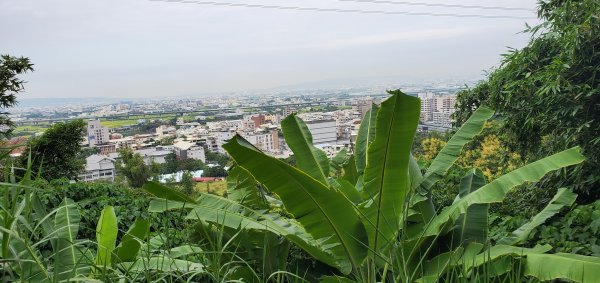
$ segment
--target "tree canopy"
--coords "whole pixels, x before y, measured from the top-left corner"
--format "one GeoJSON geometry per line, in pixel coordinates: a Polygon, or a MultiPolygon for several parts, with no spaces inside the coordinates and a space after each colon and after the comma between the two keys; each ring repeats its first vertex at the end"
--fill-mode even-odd
{"type": "Polygon", "coordinates": [[[17,76],[34,70],[28,58],[22,57],[19,58],[8,55],[0,55],[0,110],[0,127],[2,128],[0,131],[0,137],[5,137],[9,135],[14,125],[8,117],[7,118],[8,113],[4,112],[6,108],[14,107],[17,103],[16,99],[16,95],[22,91],[23,91],[25,82],[17,76]]]}
{"type": "Polygon", "coordinates": [[[122,175],[126,177],[130,186],[138,188],[142,186],[148,179],[152,177],[152,168],[144,162],[143,157],[138,153],[134,153],[132,149],[128,148],[124,148],[119,150],[119,154],[120,158],[117,164],[117,172],[122,175]]]}
{"type": "MultiPolygon", "coordinates": [[[[44,179],[49,180],[64,178],[71,179],[75,179],[84,168],[84,160],[79,157],[81,153],[81,144],[84,140],[84,135],[86,128],[86,122],[80,119],[68,122],[56,124],[47,129],[40,137],[32,137],[28,142],[31,153],[33,172],[38,172],[41,168],[41,175],[44,179]]],[[[20,162],[23,167],[27,165],[28,155],[26,151],[21,157],[20,162]]]]}
{"type": "Polygon", "coordinates": [[[553,178],[548,179],[546,186],[556,189],[562,186],[571,187],[582,194],[580,200],[591,201],[599,197],[600,175],[597,170],[600,166],[600,64],[600,2],[579,0],[549,0],[540,2],[538,14],[543,21],[539,26],[528,27],[525,32],[531,33],[531,40],[527,46],[519,50],[514,49],[505,54],[500,67],[490,73],[487,79],[474,87],[459,93],[457,100],[457,111],[454,117],[459,125],[469,117],[475,108],[484,105],[496,109],[499,117],[503,122],[503,131],[517,151],[526,158],[535,160],[552,152],[580,144],[587,159],[584,164],[555,174],[553,178]]]}

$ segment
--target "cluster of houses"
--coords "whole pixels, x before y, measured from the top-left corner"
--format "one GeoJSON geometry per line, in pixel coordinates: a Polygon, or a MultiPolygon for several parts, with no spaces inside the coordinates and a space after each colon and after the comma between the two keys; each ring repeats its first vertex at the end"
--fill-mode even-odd
{"type": "MultiPolygon", "coordinates": [[[[292,154],[286,144],[282,134],[281,121],[287,115],[294,113],[304,120],[313,138],[313,144],[326,152],[329,157],[334,157],[342,148],[352,153],[352,147],[357,135],[361,120],[372,105],[381,103],[380,99],[364,98],[350,105],[341,105],[339,110],[327,112],[312,112],[289,108],[283,109],[283,115],[279,114],[260,113],[252,115],[246,115],[241,119],[199,123],[195,122],[187,123],[181,118],[177,120],[176,125],[166,125],[158,126],[153,134],[138,135],[125,137],[118,133],[118,129],[111,131],[101,125],[99,120],[89,120],[88,125],[87,146],[97,148],[100,154],[90,156],[87,160],[85,171],[79,176],[82,181],[107,180],[115,180],[115,163],[119,156],[118,149],[126,147],[141,155],[146,163],[164,164],[167,155],[174,153],[178,159],[196,159],[206,162],[206,151],[226,154],[222,146],[235,135],[240,135],[265,153],[278,158],[286,158],[292,154]]],[[[449,108],[447,104],[451,104],[450,98],[443,98],[441,105],[444,109],[449,108]]],[[[177,174],[170,176],[161,176],[162,180],[173,179],[177,180],[177,174]]],[[[194,172],[195,179],[201,180],[203,171],[194,172]]]]}
{"type": "MultiPolygon", "coordinates": [[[[246,115],[242,119],[213,122],[207,122],[202,125],[196,122],[188,123],[178,118],[176,125],[163,125],[156,128],[155,133],[123,137],[116,129],[112,131],[101,125],[99,120],[88,120],[86,146],[98,149],[98,154],[87,157],[85,172],[81,173],[80,180],[87,181],[104,180],[113,181],[116,175],[115,164],[119,156],[118,149],[123,148],[129,148],[141,155],[146,163],[164,164],[166,155],[174,153],[178,159],[196,159],[206,162],[206,150],[225,155],[222,145],[236,134],[240,135],[267,154],[281,158],[288,157],[291,153],[286,144],[281,132],[281,121],[284,116],[280,114],[259,113],[254,115],[246,115]]],[[[310,112],[298,114],[305,122],[313,137],[313,143],[327,152],[328,156],[333,156],[342,149],[351,150],[351,144],[357,132],[365,107],[354,108],[327,112],[310,112]]],[[[300,111],[290,108],[285,108],[282,114],[287,115],[300,111]]],[[[373,100],[360,105],[371,105],[373,100]]],[[[201,172],[197,172],[197,178],[201,178],[201,172]]],[[[165,180],[174,176],[164,176],[165,180]]]]}

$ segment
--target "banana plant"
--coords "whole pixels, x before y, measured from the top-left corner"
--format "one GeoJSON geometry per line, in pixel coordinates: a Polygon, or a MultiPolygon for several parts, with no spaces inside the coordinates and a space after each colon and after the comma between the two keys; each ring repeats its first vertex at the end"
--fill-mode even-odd
{"type": "MultiPolygon", "coordinates": [[[[281,122],[286,142],[296,157],[296,167],[263,153],[239,135],[235,136],[223,146],[235,162],[235,167],[243,169],[249,189],[259,187],[281,204],[284,213],[275,213],[268,208],[256,209],[246,203],[216,196],[202,195],[198,199],[183,201],[180,197],[166,198],[151,203],[151,211],[186,208],[190,210],[187,218],[220,224],[230,228],[266,231],[281,236],[322,262],[339,270],[337,277],[323,277],[326,282],[382,282],[392,279],[396,282],[435,281],[445,275],[460,269],[460,276],[474,278],[478,276],[499,276],[509,271],[509,260],[515,260],[524,265],[523,274],[544,280],[560,278],[581,282],[595,275],[591,270],[600,270],[596,259],[560,254],[548,254],[549,247],[545,246],[528,249],[517,246],[521,241],[507,239],[504,245],[491,245],[487,238],[487,208],[489,204],[502,201],[508,191],[521,184],[538,181],[550,172],[580,163],[584,160],[578,147],[566,150],[529,164],[487,183],[479,171],[475,170],[468,173],[461,183],[460,194],[451,206],[440,208],[433,207],[429,190],[448,170],[457,159],[465,145],[481,132],[484,123],[494,115],[492,110],[482,107],[457,131],[423,174],[411,155],[411,146],[418,124],[420,104],[419,99],[394,90],[391,96],[378,107],[373,107],[365,116],[361,124],[353,156],[327,160],[326,155],[312,144],[312,138],[304,122],[293,114],[281,122]],[[550,269],[552,265],[540,265],[541,260],[560,264],[572,258],[571,272],[559,272],[566,269],[550,269]],[[480,272],[482,267],[491,268],[496,272],[480,272]]],[[[558,210],[554,206],[514,235],[519,239],[558,210]]],[[[148,183],[149,191],[166,191],[159,184],[148,183]]]]}

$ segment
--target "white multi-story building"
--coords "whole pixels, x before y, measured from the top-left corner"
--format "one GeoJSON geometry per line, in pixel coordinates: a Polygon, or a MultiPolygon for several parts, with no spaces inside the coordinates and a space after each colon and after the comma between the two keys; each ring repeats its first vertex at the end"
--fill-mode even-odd
{"type": "Polygon", "coordinates": [[[213,151],[219,153],[223,154],[226,153],[222,147],[225,143],[235,135],[235,132],[231,131],[219,131],[221,132],[217,132],[213,133],[215,138],[216,147],[212,147],[213,151]]]}
{"type": "Polygon", "coordinates": [[[417,96],[421,99],[421,113],[420,118],[421,122],[431,122],[435,124],[442,123],[441,125],[447,125],[452,124],[450,120],[445,118],[451,114],[455,111],[456,95],[436,95],[432,93],[421,93],[417,96]]]}
{"type": "Polygon", "coordinates": [[[110,140],[108,128],[100,125],[100,120],[96,119],[95,120],[89,119],[87,127],[87,140],[90,147],[94,147],[98,144],[104,144],[110,140]]]}
{"type": "Polygon", "coordinates": [[[172,126],[162,125],[161,125],[156,128],[156,135],[157,135],[159,139],[161,139],[166,136],[174,136],[176,132],[176,128],[172,126]]]}
{"type": "Polygon", "coordinates": [[[313,138],[313,144],[331,143],[335,143],[337,140],[337,129],[335,120],[314,120],[310,121],[305,122],[313,138]]]}
{"type": "Polygon", "coordinates": [[[258,148],[263,151],[274,153],[278,153],[280,150],[279,143],[278,134],[277,130],[273,130],[268,132],[253,132],[249,133],[245,132],[239,133],[242,137],[252,144],[258,148]]]}
{"type": "Polygon", "coordinates": [[[203,147],[199,146],[194,143],[183,141],[179,141],[173,145],[174,150],[177,158],[182,160],[187,159],[193,159],[200,160],[204,163],[206,160],[204,149],[203,147]]]}
{"type": "Polygon", "coordinates": [[[433,121],[432,119],[433,124],[442,126],[447,127],[451,127],[452,125],[452,121],[451,116],[454,112],[449,110],[445,110],[443,111],[437,111],[433,113],[433,121]]]}
{"type": "Polygon", "coordinates": [[[93,181],[101,180],[114,181],[116,173],[115,166],[115,160],[102,155],[92,155],[86,158],[85,171],[77,176],[82,181],[88,182],[93,181]]]}
{"type": "Polygon", "coordinates": [[[432,120],[433,118],[433,114],[436,110],[436,99],[434,98],[422,98],[421,101],[421,109],[420,118],[422,122],[427,122],[432,120]]]}
{"type": "Polygon", "coordinates": [[[437,106],[437,110],[440,111],[454,110],[455,108],[456,100],[456,96],[454,95],[445,95],[436,98],[437,106]]]}
{"type": "Polygon", "coordinates": [[[206,162],[206,158],[204,148],[200,146],[191,146],[187,151],[187,158],[191,159],[200,160],[205,163],[206,162]]]}

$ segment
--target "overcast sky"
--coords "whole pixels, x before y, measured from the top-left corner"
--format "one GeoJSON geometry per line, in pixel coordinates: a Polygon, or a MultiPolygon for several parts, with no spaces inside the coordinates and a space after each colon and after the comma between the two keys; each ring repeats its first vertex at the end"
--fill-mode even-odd
{"type": "MultiPolygon", "coordinates": [[[[505,53],[508,47],[522,48],[530,36],[518,33],[525,28],[525,23],[536,24],[534,11],[517,11],[427,7],[369,3],[357,3],[335,0],[213,0],[218,2],[347,9],[464,14],[524,16],[532,19],[497,19],[342,13],[281,10],[201,5],[196,3],[162,2],[143,0],[0,0],[0,54],[29,57],[35,65],[35,72],[26,76],[27,97],[152,97],[186,95],[273,88],[320,81],[386,77],[404,81],[423,79],[482,77],[483,71],[499,64],[500,53],[505,53]]],[[[536,0],[495,0],[475,1],[409,0],[410,2],[513,7],[535,9],[536,0]]]]}

